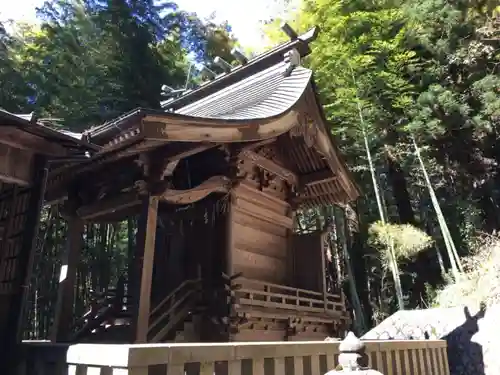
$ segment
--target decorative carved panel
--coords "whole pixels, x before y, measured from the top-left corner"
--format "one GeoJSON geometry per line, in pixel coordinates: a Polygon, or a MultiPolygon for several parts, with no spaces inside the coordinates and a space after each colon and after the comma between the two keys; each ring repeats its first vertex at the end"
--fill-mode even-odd
{"type": "Polygon", "coordinates": [[[288,198],[290,192],[296,189],[298,182],[298,176],[293,172],[282,166],[280,158],[280,154],[277,150],[274,144],[260,147],[254,151],[250,150],[244,150],[239,155],[238,164],[238,170],[237,177],[245,181],[259,190],[270,193],[283,199],[288,198]]]}

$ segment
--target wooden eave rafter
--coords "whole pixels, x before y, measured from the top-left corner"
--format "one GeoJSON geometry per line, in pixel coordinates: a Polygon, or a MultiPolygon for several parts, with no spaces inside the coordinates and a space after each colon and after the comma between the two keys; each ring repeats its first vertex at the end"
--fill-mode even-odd
{"type": "Polygon", "coordinates": [[[102,200],[90,205],[83,206],[77,209],[77,214],[81,219],[91,221],[132,208],[140,206],[141,201],[139,195],[135,192],[127,192],[114,197],[102,200]]]}
{"type": "Polygon", "coordinates": [[[352,201],[358,198],[359,194],[357,187],[350,177],[346,167],[340,159],[335,148],[334,148],[331,139],[323,124],[318,125],[319,131],[317,137],[317,144],[318,150],[324,157],[331,170],[338,176],[338,179],[347,196],[348,200],[352,201]]]}
{"type": "MultiPolygon", "coordinates": [[[[336,195],[334,192],[323,192],[323,193],[311,195],[312,196],[306,195],[300,195],[294,198],[293,199],[293,203],[296,204],[301,204],[312,199],[320,199],[325,198],[329,200],[336,195]]],[[[341,202],[334,202],[337,203],[343,203],[341,202]]]]}
{"type": "Polygon", "coordinates": [[[354,201],[360,196],[360,192],[341,156],[340,151],[335,144],[331,133],[328,131],[326,126],[327,122],[320,103],[315,86],[314,81],[312,81],[307,94],[310,101],[314,101],[316,103],[313,107],[315,112],[315,124],[318,130],[318,131],[315,137],[315,148],[324,158],[330,169],[337,177],[340,184],[344,190],[346,195],[346,201],[354,201]]]}
{"type": "Polygon", "coordinates": [[[326,168],[321,170],[298,176],[300,186],[302,187],[315,185],[331,181],[338,177],[332,172],[330,168],[326,168]]]}
{"type": "Polygon", "coordinates": [[[93,151],[97,151],[99,147],[81,139],[76,138],[63,131],[57,130],[36,122],[32,114],[28,115],[17,115],[4,110],[0,108],[0,142],[15,148],[26,150],[48,156],[57,156],[66,155],[74,152],[93,151]]]}

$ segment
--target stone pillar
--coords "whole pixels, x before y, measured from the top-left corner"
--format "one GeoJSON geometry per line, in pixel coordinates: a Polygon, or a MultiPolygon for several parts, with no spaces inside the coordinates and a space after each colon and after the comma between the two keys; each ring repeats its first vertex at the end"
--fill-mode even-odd
{"type": "Polygon", "coordinates": [[[340,353],[339,356],[339,363],[336,368],[326,373],[325,375],[332,375],[344,373],[353,373],[361,375],[384,375],[376,370],[369,369],[366,365],[366,361],[367,357],[365,353],[365,346],[363,342],[355,336],[353,332],[349,332],[344,340],[340,343],[339,348],[340,353]]]}

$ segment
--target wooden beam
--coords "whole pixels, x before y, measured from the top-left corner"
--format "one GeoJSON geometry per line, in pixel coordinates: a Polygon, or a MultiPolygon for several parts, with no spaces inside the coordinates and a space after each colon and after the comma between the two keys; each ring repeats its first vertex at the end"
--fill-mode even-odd
{"type": "Polygon", "coordinates": [[[178,164],[180,160],[218,146],[219,144],[211,143],[209,144],[203,144],[193,147],[181,152],[168,156],[167,157],[166,162],[161,173],[161,179],[168,176],[172,176],[174,171],[178,164]]]}
{"type": "Polygon", "coordinates": [[[77,215],[82,219],[86,221],[96,220],[103,216],[115,213],[135,206],[139,206],[141,202],[140,198],[135,191],[116,195],[106,199],[100,200],[90,205],[82,206],[77,209],[77,215]]]}
{"type": "Polygon", "coordinates": [[[335,190],[331,190],[317,194],[307,196],[300,194],[292,199],[292,204],[296,205],[300,205],[306,201],[307,201],[318,198],[318,199],[323,198],[324,198],[329,201],[335,200],[334,201],[334,203],[341,203],[344,201],[341,199],[344,195],[344,192],[346,192],[342,189],[339,189],[335,190]]]}
{"type": "Polygon", "coordinates": [[[299,176],[299,182],[300,186],[310,186],[334,180],[336,179],[336,177],[330,168],[325,168],[317,171],[299,176]]]}
{"type": "Polygon", "coordinates": [[[213,176],[208,179],[199,185],[191,189],[183,190],[166,189],[160,196],[161,200],[174,204],[186,204],[198,201],[215,192],[224,193],[230,192],[231,184],[231,180],[224,176],[213,176]]]}
{"type": "MultiPolygon", "coordinates": [[[[56,181],[49,181],[49,185],[46,197],[47,201],[53,203],[58,202],[65,199],[69,184],[80,175],[85,172],[98,173],[105,171],[109,173],[108,171],[113,168],[113,164],[122,161],[121,158],[128,157],[145,152],[134,148],[133,150],[123,150],[111,155],[105,156],[96,156],[92,162],[85,162],[84,165],[75,165],[67,167],[62,167],[59,171],[60,175],[56,181]],[[94,171],[99,169],[99,172],[94,171]]],[[[154,173],[164,177],[168,176],[172,174],[179,160],[218,146],[217,144],[207,143],[202,144],[198,143],[186,143],[166,144],[162,141],[163,146],[151,152],[155,161],[161,159],[161,163],[154,163],[157,169],[154,173]]],[[[141,165],[143,161],[135,160],[137,164],[141,165]]],[[[127,168],[128,164],[124,164],[123,168],[127,168]]]]}
{"type": "MultiPolygon", "coordinates": [[[[224,176],[213,176],[194,188],[185,190],[165,189],[160,194],[155,194],[160,200],[174,204],[187,204],[196,202],[215,192],[224,193],[230,192],[231,184],[230,179],[224,176]]],[[[76,212],[79,217],[86,221],[97,221],[105,216],[129,209],[140,205],[141,199],[135,190],[117,195],[97,201],[91,204],[79,207],[76,212]]]]}
{"type": "Polygon", "coordinates": [[[250,150],[243,150],[240,155],[240,156],[249,160],[254,164],[263,169],[271,173],[288,182],[293,185],[297,186],[299,182],[299,178],[295,173],[260,155],[250,150]]]}
{"type": "Polygon", "coordinates": [[[229,199],[227,212],[225,220],[226,220],[225,231],[226,236],[225,243],[225,258],[226,264],[225,271],[228,276],[232,276],[234,272],[233,257],[233,248],[235,236],[233,231],[235,223],[234,217],[235,207],[235,203],[234,192],[229,195],[229,199]]]}
{"type": "Polygon", "coordinates": [[[75,216],[68,218],[68,225],[67,244],[62,259],[62,263],[59,280],[58,292],[58,296],[55,308],[55,315],[54,324],[52,328],[50,338],[52,342],[66,341],[68,336],[71,332],[71,326],[73,319],[73,309],[74,295],[76,276],[76,270],[83,243],[83,236],[84,224],[82,220],[75,216]]]}
{"type": "Polygon", "coordinates": [[[22,186],[27,186],[32,183],[33,169],[33,152],[29,150],[23,150],[4,144],[0,143],[0,180],[4,182],[11,183],[22,186]]]}
{"type": "Polygon", "coordinates": [[[138,308],[137,321],[135,325],[135,343],[146,343],[149,326],[150,309],[150,305],[154,257],[158,209],[158,198],[150,196],[144,200],[147,208],[143,214],[145,214],[145,220],[139,229],[143,231],[142,238],[144,242],[137,245],[143,247],[142,267],[141,271],[140,280],[138,308]]]}
{"type": "Polygon", "coordinates": [[[266,139],[261,141],[249,143],[244,143],[242,149],[243,150],[253,150],[256,148],[270,144],[276,142],[277,138],[278,137],[274,137],[272,138],[266,139]]]}
{"type": "Polygon", "coordinates": [[[65,148],[55,142],[52,142],[33,134],[31,134],[16,127],[8,126],[0,126],[0,144],[14,148],[27,151],[34,152],[50,156],[59,156],[67,154],[65,148]]]}

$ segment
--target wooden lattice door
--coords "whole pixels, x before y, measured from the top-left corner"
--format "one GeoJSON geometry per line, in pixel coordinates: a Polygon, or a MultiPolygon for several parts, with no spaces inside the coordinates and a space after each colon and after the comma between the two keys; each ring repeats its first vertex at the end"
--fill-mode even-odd
{"type": "Polygon", "coordinates": [[[10,295],[15,293],[15,285],[18,278],[19,268],[19,258],[23,242],[23,235],[27,219],[31,189],[24,188],[24,189],[15,186],[10,188],[8,192],[1,193],[5,196],[0,202],[0,224],[1,228],[0,235],[0,290],[2,294],[10,295]]]}
{"type": "MultiPolygon", "coordinates": [[[[22,187],[15,185],[4,185],[0,192],[0,339],[0,351],[7,357],[11,355],[10,351],[14,349],[16,342],[20,340],[22,330],[24,301],[28,290],[29,278],[33,262],[35,241],[38,229],[42,200],[46,182],[47,171],[44,158],[36,158],[34,169],[35,173],[32,186],[22,187]]],[[[1,366],[0,373],[3,373],[1,366]]]]}

